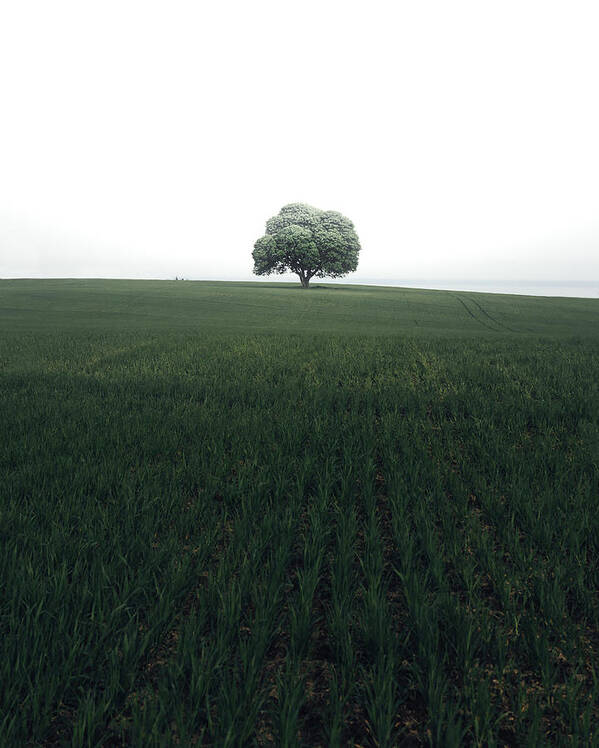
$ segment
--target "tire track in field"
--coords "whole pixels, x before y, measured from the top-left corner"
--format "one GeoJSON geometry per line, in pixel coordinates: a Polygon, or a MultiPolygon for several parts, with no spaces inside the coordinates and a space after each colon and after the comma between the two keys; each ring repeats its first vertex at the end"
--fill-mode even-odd
{"type": "Polygon", "coordinates": [[[490,320],[501,328],[503,328],[512,332],[519,332],[506,324],[499,321],[485,310],[483,306],[471,295],[470,299],[475,306],[490,320]]]}
{"type": "Polygon", "coordinates": [[[482,319],[472,311],[466,303],[463,298],[454,293],[450,293],[464,308],[470,317],[471,317],[482,326],[494,332],[500,331],[495,327],[493,327],[482,319]]]}

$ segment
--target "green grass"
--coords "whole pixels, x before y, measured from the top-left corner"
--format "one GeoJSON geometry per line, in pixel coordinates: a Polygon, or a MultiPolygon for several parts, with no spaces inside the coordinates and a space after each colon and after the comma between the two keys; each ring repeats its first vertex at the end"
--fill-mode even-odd
{"type": "Polygon", "coordinates": [[[366,286],[314,284],[307,294],[298,284],[167,281],[37,280],[0,280],[0,331],[91,330],[113,331],[142,330],[160,332],[191,331],[256,333],[260,332],[386,335],[466,335],[529,334],[556,337],[598,337],[598,301],[593,299],[549,298],[366,286]]]}
{"type": "Polygon", "coordinates": [[[0,281],[0,743],[8,745],[314,745],[599,745],[599,658],[599,301],[324,285],[306,291],[289,285],[139,281],[0,281]]]}

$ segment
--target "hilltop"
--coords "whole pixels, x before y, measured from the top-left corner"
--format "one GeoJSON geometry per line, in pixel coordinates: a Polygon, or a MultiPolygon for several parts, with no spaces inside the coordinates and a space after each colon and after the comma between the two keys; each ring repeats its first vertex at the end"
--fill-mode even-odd
{"type": "Polygon", "coordinates": [[[306,291],[296,284],[199,281],[73,280],[1,280],[0,285],[0,330],[41,330],[56,329],[137,330],[271,332],[297,333],[448,335],[485,336],[526,335],[599,337],[599,299],[551,298],[480,293],[318,283],[306,291]]]}

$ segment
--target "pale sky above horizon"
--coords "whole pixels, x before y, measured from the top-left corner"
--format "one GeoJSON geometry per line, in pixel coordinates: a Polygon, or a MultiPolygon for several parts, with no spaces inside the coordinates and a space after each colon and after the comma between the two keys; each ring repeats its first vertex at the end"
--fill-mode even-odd
{"type": "Polygon", "coordinates": [[[0,277],[130,277],[251,278],[251,251],[267,219],[287,203],[296,201],[342,212],[354,222],[362,245],[359,268],[350,278],[599,280],[599,4],[592,2],[480,2],[316,1],[291,2],[114,2],[5,0],[0,6],[0,277]]]}

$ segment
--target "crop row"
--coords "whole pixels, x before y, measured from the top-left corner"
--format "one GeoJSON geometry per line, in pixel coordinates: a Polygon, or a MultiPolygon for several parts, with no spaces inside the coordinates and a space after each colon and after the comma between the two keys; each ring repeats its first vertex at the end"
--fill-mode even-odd
{"type": "Polygon", "coordinates": [[[0,555],[0,731],[9,744],[98,744],[327,745],[596,745],[599,698],[597,672],[598,590],[599,400],[596,373],[599,349],[588,341],[403,339],[387,337],[85,335],[11,338],[0,343],[3,439],[0,445],[2,551],[0,555]]]}

